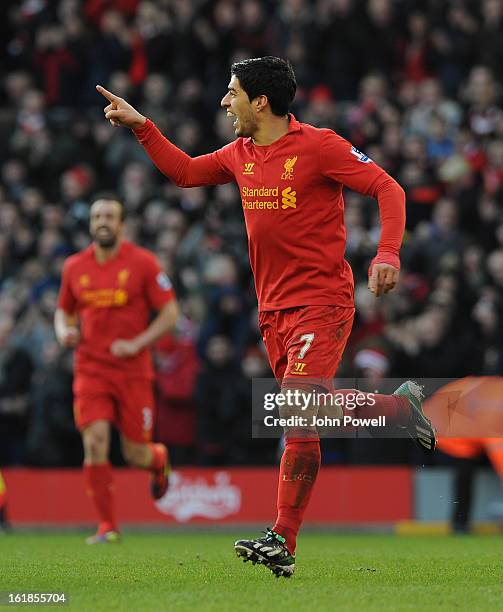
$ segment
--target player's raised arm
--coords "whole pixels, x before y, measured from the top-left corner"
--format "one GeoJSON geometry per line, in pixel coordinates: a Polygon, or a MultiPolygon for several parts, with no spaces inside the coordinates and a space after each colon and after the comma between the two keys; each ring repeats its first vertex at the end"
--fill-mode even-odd
{"type": "Polygon", "coordinates": [[[230,156],[229,145],[213,153],[192,158],[169,141],[158,129],[153,122],[145,117],[126,101],[98,84],[95,89],[107,99],[109,103],[104,109],[105,118],[115,127],[123,126],[132,129],[149,156],[158,169],[181,187],[190,187],[226,183],[231,182],[234,178],[230,156]]]}
{"type": "Polygon", "coordinates": [[[123,99],[97,84],[96,89],[100,93],[110,102],[104,109],[105,116],[114,127],[124,126],[134,130],[142,127],[146,121],[146,117],[140,114],[136,109],[123,99]]]}
{"type": "Polygon", "coordinates": [[[324,130],[320,151],[320,160],[322,173],[357,192],[375,197],[378,201],[381,225],[381,236],[376,254],[369,268],[369,289],[377,297],[392,290],[398,282],[400,266],[399,254],[405,228],[405,192],[395,180],[363,153],[359,151],[347,141],[330,130],[324,130]]]}

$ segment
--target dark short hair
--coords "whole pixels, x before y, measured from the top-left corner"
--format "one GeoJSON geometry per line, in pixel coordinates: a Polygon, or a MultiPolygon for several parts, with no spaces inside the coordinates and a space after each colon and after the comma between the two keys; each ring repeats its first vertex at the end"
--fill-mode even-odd
{"type": "Polygon", "coordinates": [[[294,99],[296,90],[296,78],[290,62],[277,57],[267,56],[262,58],[248,59],[234,63],[231,68],[231,74],[238,78],[241,86],[248,96],[250,101],[261,95],[267,96],[273,114],[280,116],[287,114],[290,106],[294,99]]]}
{"type": "Polygon", "coordinates": [[[117,202],[120,206],[121,212],[121,221],[124,221],[126,217],[126,209],[124,204],[120,198],[114,192],[110,191],[103,191],[94,195],[91,202],[91,206],[96,202],[100,200],[111,201],[117,202]]]}

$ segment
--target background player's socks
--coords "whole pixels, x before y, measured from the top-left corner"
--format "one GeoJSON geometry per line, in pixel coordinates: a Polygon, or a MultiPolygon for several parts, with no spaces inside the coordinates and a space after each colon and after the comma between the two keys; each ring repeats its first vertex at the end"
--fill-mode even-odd
{"type": "Polygon", "coordinates": [[[108,531],[118,531],[115,512],[115,508],[113,488],[113,477],[110,463],[105,463],[96,465],[84,464],[84,472],[87,492],[92,498],[100,520],[99,533],[104,533],[108,531]]]}
{"type": "Polygon", "coordinates": [[[148,468],[152,471],[164,470],[164,469],[167,464],[167,450],[166,446],[160,443],[149,443],[148,445],[150,450],[152,454],[152,462],[148,468]]]}
{"type": "Polygon", "coordinates": [[[291,555],[295,553],[297,535],[301,525],[305,511],[309,502],[314,484],[319,470],[321,457],[319,440],[311,440],[287,439],[280,466],[277,507],[278,515],[273,531],[279,534],[285,538],[287,547],[291,555]]]}
{"type": "Polygon", "coordinates": [[[110,532],[113,532],[117,531],[117,527],[114,523],[106,521],[99,523],[97,531],[97,535],[103,535],[110,532]]]}
{"type": "MultiPolygon", "coordinates": [[[[377,418],[380,416],[386,416],[386,426],[405,426],[409,423],[411,416],[411,406],[407,397],[395,395],[369,394],[353,389],[337,389],[335,393],[349,396],[347,404],[345,400],[343,406],[344,416],[349,416],[357,418],[377,418]],[[355,394],[358,394],[367,396],[367,400],[364,405],[357,406],[353,409],[348,409],[346,405],[354,406],[355,402],[355,394]]],[[[363,400],[358,403],[363,403],[363,400]]]]}
{"type": "Polygon", "coordinates": [[[170,466],[167,448],[163,444],[157,443],[150,443],[149,445],[152,455],[152,462],[148,469],[152,471],[151,490],[152,497],[156,500],[162,498],[167,491],[169,486],[169,480],[170,466]]]}

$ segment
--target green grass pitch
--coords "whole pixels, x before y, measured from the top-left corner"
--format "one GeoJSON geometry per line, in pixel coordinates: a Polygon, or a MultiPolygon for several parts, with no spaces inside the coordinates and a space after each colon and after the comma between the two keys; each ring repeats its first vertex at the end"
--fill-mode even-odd
{"type": "Polygon", "coordinates": [[[16,533],[0,537],[0,591],[67,592],[70,601],[63,609],[98,611],[105,610],[192,610],[236,611],[287,610],[293,611],[352,610],[503,610],[503,538],[499,536],[468,536],[446,537],[304,533],[299,540],[296,574],[290,579],[277,579],[262,566],[242,563],[235,555],[232,544],[237,537],[256,534],[246,529],[234,534],[205,532],[144,534],[126,534],[119,545],[85,546],[82,534],[16,533]]]}

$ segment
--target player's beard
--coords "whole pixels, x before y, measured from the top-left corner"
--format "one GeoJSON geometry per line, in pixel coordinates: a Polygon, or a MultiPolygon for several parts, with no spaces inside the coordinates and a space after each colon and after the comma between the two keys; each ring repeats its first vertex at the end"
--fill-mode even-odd
{"type": "Polygon", "coordinates": [[[238,123],[235,127],[235,137],[252,137],[258,127],[252,115],[247,117],[238,117],[238,123]]]}
{"type": "Polygon", "coordinates": [[[101,248],[106,249],[111,249],[115,247],[117,243],[118,239],[118,235],[111,232],[105,235],[100,235],[99,231],[94,233],[93,238],[94,242],[101,248]]]}

